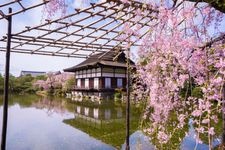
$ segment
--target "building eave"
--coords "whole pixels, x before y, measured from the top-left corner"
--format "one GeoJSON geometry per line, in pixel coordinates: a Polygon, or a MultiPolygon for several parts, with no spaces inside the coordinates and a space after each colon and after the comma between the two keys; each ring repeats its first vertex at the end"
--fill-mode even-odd
{"type": "MultiPolygon", "coordinates": [[[[83,65],[79,65],[69,68],[63,70],[66,72],[73,72],[85,69],[92,68],[100,66],[116,67],[123,68],[127,68],[127,67],[126,63],[115,62],[107,61],[98,61],[100,62],[88,63],[83,65]]],[[[132,68],[135,68],[135,65],[131,65],[132,68]]]]}

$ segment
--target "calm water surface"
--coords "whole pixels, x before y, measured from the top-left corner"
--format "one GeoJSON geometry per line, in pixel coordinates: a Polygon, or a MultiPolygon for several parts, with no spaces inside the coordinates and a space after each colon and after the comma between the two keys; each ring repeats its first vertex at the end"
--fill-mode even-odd
{"type": "MultiPolygon", "coordinates": [[[[125,140],[125,107],[120,104],[116,104],[108,102],[105,104],[95,104],[88,102],[83,103],[79,102],[72,102],[68,99],[52,98],[39,97],[34,95],[19,96],[12,95],[14,96],[10,96],[7,137],[7,149],[10,150],[72,150],[76,149],[79,150],[104,150],[121,149],[125,140]]],[[[132,109],[132,124],[131,122],[132,133],[137,130],[140,111],[132,109]]],[[[2,98],[1,96],[0,107],[0,116],[2,116],[2,98]]],[[[2,127],[2,117],[0,117],[0,127],[2,127]]]]}
{"type": "MultiPolygon", "coordinates": [[[[73,102],[69,99],[40,97],[35,95],[28,95],[24,96],[15,95],[11,96],[10,95],[7,137],[7,150],[104,150],[125,149],[125,106],[110,102],[109,101],[102,104],[97,104],[89,102],[73,102]]],[[[131,150],[153,150],[154,146],[150,142],[148,137],[144,136],[142,132],[138,130],[139,119],[142,111],[141,109],[132,107],[131,112],[131,134],[130,138],[131,150]]],[[[195,139],[194,141],[195,132],[191,123],[190,122],[188,136],[185,137],[180,145],[180,150],[193,150],[195,146],[195,139]]],[[[2,96],[0,96],[0,130],[2,127],[2,96]]],[[[196,150],[203,150],[208,149],[208,145],[204,144],[199,144],[196,150]]],[[[218,145],[220,141],[217,138],[213,145],[218,145]]]]}

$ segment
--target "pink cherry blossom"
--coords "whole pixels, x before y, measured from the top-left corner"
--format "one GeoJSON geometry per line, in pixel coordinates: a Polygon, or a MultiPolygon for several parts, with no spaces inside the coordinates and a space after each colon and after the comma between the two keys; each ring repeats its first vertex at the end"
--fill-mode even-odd
{"type": "Polygon", "coordinates": [[[214,127],[210,127],[212,128],[209,128],[208,132],[210,135],[214,135],[215,134],[214,129],[214,127]]]}

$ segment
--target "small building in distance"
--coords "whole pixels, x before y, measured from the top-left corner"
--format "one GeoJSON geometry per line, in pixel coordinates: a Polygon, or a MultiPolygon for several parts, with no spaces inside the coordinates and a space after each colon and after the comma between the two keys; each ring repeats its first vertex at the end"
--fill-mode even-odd
{"type": "Polygon", "coordinates": [[[21,71],[20,76],[32,75],[30,76],[34,77],[42,75],[46,75],[46,72],[34,71],[21,71]]]}
{"type": "MultiPolygon", "coordinates": [[[[75,73],[76,82],[75,83],[74,89],[71,96],[78,97],[81,99],[85,96],[99,98],[106,98],[113,97],[116,88],[117,89],[118,88],[122,90],[126,90],[126,74],[127,64],[126,66],[127,60],[125,55],[122,51],[119,55],[114,50],[110,50],[107,54],[101,53],[96,54],[91,56],[87,59],[79,64],[70,68],[64,69],[65,72],[71,72],[75,73]],[[118,55],[116,60],[114,60],[114,59],[116,55],[118,55]]],[[[131,67],[132,66],[134,66],[134,62],[130,60],[131,67]]]]}

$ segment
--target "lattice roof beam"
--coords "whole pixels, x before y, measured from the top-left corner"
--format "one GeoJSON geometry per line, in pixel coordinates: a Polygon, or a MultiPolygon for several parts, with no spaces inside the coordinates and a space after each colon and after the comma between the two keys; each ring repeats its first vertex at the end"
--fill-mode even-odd
{"type": "MultiPolygon", "coordinates": [[[[115,49],[120,46],[123,42],[125,42],[126,39],[121,41],[116,45],[115,45],[113,49],[115,49]]],[[[121,33],[112,38],[112,39],[117,38],[125,32],[121,32],[121,33]]],[[[106,51],[106,53],[98,57],[98,59],[100,59],[108,53],[106,51]]],[[[147,15],[143,16],[142,17],[139,21],[141,21],[145,19],[146,19],[146,17],[147,15]]],[[[145,27],[149,22],[147,22],[149,21],[145,22],[145,24],[143,24],[141,28],[145,27]]],[[[132,24],[134,25],[131,25],[131,28],[135,26],[137,24],[133,23],[132,24]]],[[[133,17],[128,18],[130,19],[133,17]]]]}
{"type": "MultiPolygon", "coordinates": [[[[130,20],[130,23],[134,23],[141,25],[143,25],[143,23],[139,22],[136,23],[135,21],[130,20]]],[[[109,16],[108,18],[116,20],[119,19],[114,17],[109,16]]],[[[148,14],[144,17],[150,17],[148,18],[153,17],[149,15],[151,14],[148,14]]],[[[125,19],[121,18],[120,17],[120,21],[127,21],[125,19]]],[[[97,15],[100,16],[104,17],[106,15],[102,14],[97,15]]],[[[131,13],[134,11],[130,11],[130,15],[131,14],[135,15],[135,13],[131,13]]],[[[93,13],[90,11],[84,11],[87,13],[93,13]]],[[[125,10],[124,13],[127,13],[125,10]]],[[[117,9],[113,9],[111,10],[115,10],[117,9]]],[[[133,10],[135,10],[134,8],[133,10]]]]}
{"type": "MultiPolygon", "coordinates": [[[[148,33],[152,30],[148,29],[150,30],[146,30],[148,31],[146,32],[137,39],[129,44],[131,45],[129,46],[134,46],[135,43],[146,35],[148,34],[146,33],[148,33]]],[[[113,59],[114,60],[116,60],[118,57],[123,51],[119,52],[113,59]]],[[[104,53],[102,56],[99,57],[102,57],[106,54],[109,52],[104,53]]]]}
{"type": "MultiPolygon", "coordinates": [[[[88,26],[90,27],[86,27],[86,29],[90,29],[95,30],[98,28],[94,27],[88,26]]],[[[63,24],[67,24],[69,23],[64,21],[60,21],[56,23],[63,24]]],[[[83,28],[82,27],[84,26],[82,25],[77,24],[72,26],[77,27],[83,28]]],[[[97,31],[107,31],[107,29],[100,29],[97,31]]],[[[111,32],[117,34],[120,32],[118,31],[113,31],[111,32]]]]}
{"type": "MultiPolygon", "coordinates": [[[[97,28],[91,32],[84,36],[80,36],[82,37],[73,42],[74,43],[76,43],[82,40],[88,36],[90,36],[92,34],[97,32],[98,31],[111,24],[116,21],[114,20],[116,19],[112,20],[109,22],[97,28]]],[[[104,39],[111,40],[108,38],[104,38],[104,36],[110,32],[112,33],[112,31],[122,25],[120,24],[121,25],[116,25],[116,26],[109,30],[106,30],[106,32],[100,36],[94,38],[94,40],[84,45],[86,46],[83,47],[89,46],[87,45],[93,44],[93,42],[97,41],[99,39],[104,39]]],[[[122,9],[117,10],[117,11],[103,17],[106,18],[107,18],[112,15],[117,13],[122,9]]],[[[62,50],[67,47],[62,47],[61,51],[62,50]]],[[[78,51],[73,51],[75,52],[71,53],[72,54],[78,51]]],[[[127,8],[125,7],[121,8],[123,9],[127,8]]],[[[115,32],[118,34],[119,34],[119,32],[115,32]]],[[[116,41],[120,41],[118,40],[113,40],[116,41]]],[[[79,49],[81,50],[84,48],[79,49]]],[[[123,16],[125,16],[124,14],[123,16]]],[[[101,47],[102,49],[102,46],[101,47]]]]}
{"type": "Polygon", "coordinates": [[[17,2],[21,7],[24,12],[26,9],[22,4],[20,1],[22,0],[17,0],[17,2]]]}
{"type": "MultiPolygon", "coordinates": [[[[148,33],[152,30],[150,29],[148,30],[134,41],[130,43],[129,44],[130,48],[131,46],[135,46],[135,43],[139,41],[141,39],[146,35],[148,34],[146,33],[148,33]]],[[[105,53],[98,58],[99,59],[100,59],[105,55],[109,52],[107,52],[105,53]]],[[[120,43],[115,46],[116,49],[121,43],[122,45],[122,40],[120,43]]],[[[117,57],[116,55],[115,59],[117,57]]],[[[120,53],[122,53],[121,51],[120,53]]],[[[146,22],[146,24],[147,24],[147,23],[146,22]]],[[[119,54],[118,53],[118,55],[119,55],[119,54]]]]}
{"type": "MultiPolygon", "coordinates": [[[[66,57],[81,58],[87,58],[87,56],[83,54],[76,54],[68,56],[68,53],[62,53],[52,54],[52,52],[44,51],[39,51],[32,54],[42,55],[45,55],[50,56],[48,55],[55,56],[66,57]]],[[[23,53],[26,54],[30,52],[30,50],[18,48],[14,49],[11,49],[11,52],[19,53],[23,53]]],[[[4,51],[2,52],[6,51],[6,48],[5,47],[0,47],[0,51],[4,51]]]]}
{"type": "MultiPolygon", "coordinates": [[[[54,31],[57,31],[67,27],[71,25],[85,20],[93,16],[93,15],[97,15],[99,13],[103,12],[104,10],[97,12],[92,14],[92,15],[85,17],[76,21],[64,26],[56,28],[57,29],[52,30],[49,32],[37,37],[36,39],[46,36],[52,33],[54,33],[54,31]]],[[[54,42],[50,43],[43,47],[42,48],[43,48],[51,44],[53,44],[60,40],[61,40],[68,37],[69,36],[77,32],[81,31],[81,29],[80,29],[78,30],[77,30],[71,33],[69,33],[66,35],[58,39],[54,40],[54,42]]],[[[89,26],[90,26],[96,23],[98,21],[94,21],[96,22],[91,23],[88,25],[87,26],[89,26]]],[[[22,45],[20,45],[16,45],[18,46],[14,46],[13,48],[17,48],[18,47],[22,45]]],[[[33,52],[36,51],[40,50],[41,48],[34,50],[33,51],[33,52]]],[[[25,42],[22,44],[23,45],[28,43],[29,41],[25,42]]],[[[109,9],[112,7],[114,7],[117,5],[112,5],[114,6],[110,6],[109,9]]],[[[85,25],[85,27],[82,28],[85,28],[86,27],[85,25]]]]}
{"type": "Polygon", "coordinates": [[[58,19],[52,20],[50,22],[50,20],[43,24],[35,26],[31,28],[28,28],[22,31],[15,34],[14,35],[22,34],[28,32],[37,28],[47,26],[53,23],[57,23],[57,21],[64,20],[71,17],[78,15],[83,12],[90,9],[94,9],[93,8],[103,4],[105,4],[108,2],[101,2],[103,3],[98,3],[94,5],[92,5],[86,8],[81,10],[77,9],[76,10],[75,12],[66,16],[62,17],[58,19]]]}
{"type": "MultiPolygon", "coordinates": [[[[8,14],[5,16],[11,16],[9,15],[13,16],[21,13],[34,8],[41,6],[49,2],[48,0],[42,2],[38,4],[27,7],[25,7],[19,2],[22,0],[19,0],[13,3],[18,3],[22,8],[22,10],[19,10],[19,11],[8,14]]],[[[3,4],[2,6],[3,8],[3,5],[5,6],[9,6],[10,4],[14,4],[9,2],[7,5],[5,4],[3,4]]],[[[4,18],[2,17],[0,17],[0,20],[4,18]]]]}
{"type": "MultiPolygon", "coordinates": [[[[111,16],[119,12],[119,10],[118,10],[114,12],[105,16],[104,17],[99,19],[88,25],[82,27],[79,31],[83,30],[97,23],[98,23],[103,20],[109,17],[110,16],[111,16]]],[[[97,32],[98,30],[99,28],[99,30],[107,26],[113,22],[108,22],[110,23],[107,23],[102,26],[98,28],[97,28],[91,32],[86,35],[82,36],[80,36],[82,37],[73,42],[74,43],[76,43],[91,35],[92,34],[97,32]]],[[[64,49],[65,48],[67,47],[62,47],[60,51],[64,49]]],[[[84,47],[88,46],[87,45],[86,43],[84,47]]]]}
{"type": "MultiPolygon", "coordinates": [[[[76,12],[61,18],[53,20],[49,20],[45,23],[41,25],[36,26],[32,28],[29,27],[25,30],[13,35],[13,42],[19,44],[12,48],[19,50],[18,47],[25,45],[35,45],[40,47],[38,49],[30,50],[23,50],[28,51],[32,53],[46,53],[54,55],[58,53],[61,55],[65,55],[73,57],[76,52],[80,51],[91,51],[92,53],[86,55],[89,56],[98,51],[110,50],[116,48],[120,47],[120,43],[121,44],[128,41],[121,41],[117,39],[123,32],[119,32],[118,30],[114,30],[123,25],[127,21],[134,24],[140,24],[142,28],[147,24],[141,21],[136,23],[136,22],[132,20],[135,13],[133,8],[139,8],[146,9],[150,10],[151,8],[140,3],[132,1],[130,5],[124,4],[120,6],[118,5],[123,4],[118,0],[108,0],[105,2],[93,4],[89,7],[81,10],[76,8],[76,12]],[[30,31],[34,31],[35,30],[44,31],[48,32],[36,37],[30,36],[32,37],[25,37],[21,38],[22,36],[30,31]],[[63,21],[68,18],[76,16],[82,13],[89,14],[88,16],[75,21],[75,22],[70,23],[63,21]],[[94,24],[82,25],[77,23],[88,19],[95,16],[102,18],[92,22],[94,24]],[[59,23],[64,25],[55,29],[50,29],[42,28],[52,24],[55,23],[59,23]],[[125,15],[129,12],[133,16],[126,19],[122,17],[118,18],[114,15],[120,12],[125,15]],[[65,32],[61,30],[66,28],[71,26],[81,28],[73,32],[65,32]],[[105,19],[113,19],[107,23],[98,27],[94,27],[93,25],[100,22],[105,19]],[[57,39],[44,37],[52,34],[53,33],[60,34],[61,38],[57,39]],[[115,21],[119,20],[120,22],[110,29],[106,29],[104,28],[111,24],[115,21]],[[85,35],[77,32],[81,31],[86,29],[92,29],[93,31],[85,35]],[[68,38],[72,36],[81,37],[75,41],[68,40],[64,40],[64,38],[68,38]],[[53,51],[46,51],[47,47],[60,48],[59,50],[53,51]],[[109,15],[102,13],[106,10],[115,11],[109,15]],[[75,50],[71,53],[66,53],[62,50],[75,50]],[[107,36],[109,33],[113,33],[117,35],[113,37],[107,36]],[[106,6],[104,5],[110,2],[115,2],[110,6],[106,6]],[[100,35],[94,35],[98,31],[104,31],[104,33],[100,33],[100,35]],[[120,42],[115,45],[110,45],[110,42],[120,42]],[[90,42],[85,41],[86,38],[91,38],[90,42]],[[103,8],[103,11],[97,10],[101,8],[103,8]],[[124,9],[129,6],[129,9],[124,9]],[[86,42],[81,42],[82,39],[86,42]],[[98,41],[102,39],[103,41],[98,41]],[[132,9],[132,11],[128,10],[132,9]],[[106,41],[106,43],[102,42],[106,41]]],[[[144,17],[151,18],[150,13],[149,13],[144,17]]],[[[135,42],[130,44],[134,45],[133,46],[137,45],[135,40],[135,42]]]]}
{"type": "MultiPolygon", "coordinates": [[[[136,42],[142,38],[146,35],[148,34],[146,33],[148,33],[152,30],[148,29],[150,30],[146,30],[148,31],[146,32],[134,41],[130,43],[130,46],[134,46],[136,42]]],[[[114,60],[116,60],[118,57],[123,51],[119,52],[113,59],[114,60]]],[[[107,51],[106,54],[105,52],[102,56],[101,55],[99,59],[108,53],[107,51]]]]}
{"type": "MultiPolygon", "coordinates": [[[[131,21],[132,18],[133,20],[133,17],[130,17],[130,18],[123,21],[119,24],[114,27],[106,32],[106,33],[102,35],[90,42],[85,45],[87,45],[91,44],[99,39],[100,39],[104,36],[111,32],[115,29],[124,24],[124,22],[131,21]]],[[[115,36],[115,37],[110,39],[105,43],[101,46],[103,47],[105,46],[112,41],[116,40],[120,42],[120,40],[116,39],[117,37],[121,35],[122,32],[120,32],[120,33],[115,36]]],[[[131,12],[135,9],[131,9],[133,10],[130,10],[130,12],[127,12],[123,15],[118,18],[118,20],[125,16],[131,12]]],[[[87,56],[89,57],[95,53],[95,52],[99,50],[97,49],[95,50],[90,54],[87,56]]],[[[114,46],[113,49],[115,48],[114,46]]],[[[71,53],[72,54],[75,52],[71,53]]]]}
{"type": "MultiPolygon", "coordinates": [[[[144,9],[142,8],[149,10],[151,12],[156,12],[157,14],[158,10],[151,9],[153,8],[151,6],[141,2],[140,1],[130,0],[130,2],[129,0],[130,4],[125,4],[123,5],[128,5],[137,9],[139,8],[140,9],[144,9]]],[[[110,2],[118,3],[119,5],[124,3],[121,2],[121,0],[107,0],[108,4],[110,2]]]]}
{"type": "MultiPolygon", "coordinates": [[[[38,28],[35,30],[45,31],[49,32],[51,30],[43,28],[42,28],[38,28]]],[[[94,39],[95,38],[97,38],[97,36],[90,35],[86,35],[86,37],[94,39]]],[[[56,31],[55,33],[65,34],[65,35],[69,33],[62,31],[56,31]]],[[[76,36],[81,37],[85,35],[81,34],[75,33],[76,34],[72,34],[72,36],[76,36]]],[[[101,29],[98,31],[102,31],[106,32],[109,30],[105,29],[101,29]]],[[[107,40],[109,40],[111,38],[103,37],[102,38],[102,39],[107,40]]],[[[93,28],[95,27],[91,28],[90,26],[89,30],[90,29],[96,30],[98,28],[93,28]]],[[[115,39],[112,41],[120,41],[116,39],[115,39]]],[[[118,35],[120,33],[116,31],[115,31],[118,35]]],[[[114,33],[113,31],[112,33],[114,33]]]]}
{"type": "Polygon", "coordinates": [[[13,4],[18,2],[18,0],[13,0],[15,1],[11,1],[0,5],[0,8],[3,7],[13,4]]]}
{"type": "MultiPolygon", "coordinates": [[[[18,35],[11,38],[16,39],[21,41],[25,40],[26,41],[31,41],[33,38],[33,42],[36,42],[34,41],[39,42],[48,43],[54,41],[54,39],[50,38],[44,38],[34,39],[32,36],[18,35]]],[[[56,45],[61,45],[67,43],[67,45],[69,45],[73,46],[73,41],[63,40],[61,40],[56,43],[53,44],[56,45]]],[[[83,42],[79,42],[76,44],[83,44],[83,45],[87,43],[83,42]]],[[[95,43],[95,44],[92,45],[96,46],[101,46],[101,44],[100,44],[95,43]]],[[[107,45],[105,46],[111,48],[114,46],[112,45],[107,45]]],[[[6,38],[5,36],[2,38],[6,38]]],[[[1,41],[5,40],[3,39],[4,40],[0,40],[1,41]]]]}
{"type": "MultiPolygon", "coordinates": [[[[67,47],[67,49],[73,50],[77,50],[77,49],[82,47],[83,49],[83,46],[79,45],[74,45],[70,47],[67,47]],[[77,47],[79,48],[74,48],[77,47]]],[[[85,51],[93,51],[93,48],[100,48],[98,47],[92,46],[88,46],[84,49],[82,50],[85,51]]],[[[43,46],[43,44],[37,43],[28,43],[28,45],[35,46],[43,46]]],[[[50,45],[49,47],[57,48],[61,48],[61,46],[57,45],[50,45]]],[[[12,43],[21,44],[21,42],[13,40],[11,41],[12,43]]],[[[105,51],[101,51],[104,52],[107,50],[111,50],[111,48],[101,48],[105,51]]],[[[6,40],[3,41],[6,42],[6,40]]],[[[55,53],[54,51],[53,53],[55,53]]]]}
{"type": "MultiPolygon", "coordinates": [[[[82,44],[83,45],[79,45],[83,47],[86,43],[82,42],[78,42],[76,45],[74,42],[72,45],[72,41],[68,41],[64,40],[62,41],[58,41],[58,42],[53,45],[55,45],[64,46],[62,45],[73,46],[77,46],[77,44],[82,44]]],[[[29,37],[30,38],[32,39],[32,37],[30,36],[26,36],[18,35],[18,37],[15,37],[15,36],[11,38],[18,40],[19,41],[30,41],[29,37]]],[[[48,43],[53,41],[53,39],[47,38],[42,38],[40,39],[35,39],[35,42],[44,43],[48,44],[48,43]]],[[[91,44],[93,45],[87,47],[96,48],[100,48],[101,44],[91,44]]],[[[112,45],[108,45],[103,48],[104,49],[108,49],[108,50],[112,48],[114,46],[112,45]]],[[[23,45],[23,43],[18,44],[21,45],[23,45]]],[[[6,39],[2,40],[0,41],[6,41],[4,40],[6,39]]],[[[44,46],[43,43],[42,46],[44,46]]],[[[26,43],[29,44],[31,43],[26,43]]]]}

